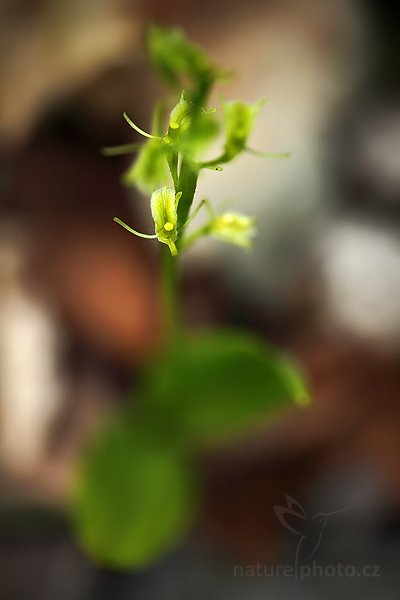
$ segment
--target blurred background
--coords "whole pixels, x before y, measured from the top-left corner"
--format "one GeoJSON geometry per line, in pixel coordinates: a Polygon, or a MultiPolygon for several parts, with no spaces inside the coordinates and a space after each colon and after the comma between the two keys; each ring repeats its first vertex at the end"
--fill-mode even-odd
{"type": "Polygon", "coordinates": [[[0,12],[0,599],[86,599],[291,598],[397,598],[400,590],[400,218],[399,5],[387,0],[279,0],[204,0],[196,4],[179,0],[0,0],[0,12]],[[181,27],[222,66],[234,70],[238,76],[219,90],[227,97],[251,101],[268,97],[251,140],[254,149],[292,152],[289,160],[265,160],[245,155],[219,173],[209,171],[200,181],[201,193],[216,203],[257,215],[259,234],[252,254],[209,241],[190,251],[182,268],[186,321],[191,325],[236,325],[247,328],[292,354],[302,367],[312,391],[313,405],[305,411],[290,410],[256,434],[204,459],[207,496],[200,520],[186,542],[159,563],[142,572],[120,573],[95,568],[74,543],[66,512],[75,463],[92,429],[116,407],[136,372],[157,349],[160,327],[157,248],[120,230],[111,220],[115,214],[144,230],[150,226],[147,200],[119,183],[130,157],[101,157],[100,147],[132,141],[132,132],[120,116],[125,110],[146,129],[162,88],[149,68],[143,49],[144,30],[151,21],[181,27]],[[315,557],[322,564],[378,565],[381,577],[315,577],[296,584],[291,577],[235,577],[234,565],[293,564],[298,538],[280,524],[273,507],[286,505],[285,493],[297,500],[309,516],[347,509],[328,520],[315,557]]]}

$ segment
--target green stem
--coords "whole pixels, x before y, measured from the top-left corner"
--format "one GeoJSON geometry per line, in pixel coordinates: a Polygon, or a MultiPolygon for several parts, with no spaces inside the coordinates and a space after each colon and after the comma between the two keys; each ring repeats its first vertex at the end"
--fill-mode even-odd
{"type": "Polygon", "coordinates": [[[179,191],[178,164],[178,152],[168,149],[166,153],[167,160],[169,168],[173,181],[174,187],[176,192],[179,191]]]}
{"type": "MultiPolygon", "coordinates": [[[[170,344],[182,331],[182,324],[180,306],[178,272],[179,263],[177,257],[172,256],[169,250],[164,250],[163,255],[162,276],[163,306],[166,337],[170,344]]],[[[192,159],[182,158],[178,175],[178,153],[174,151],[167,154],[167,161],[173,180],[176,193],[181,192],[178,208],[178,221],[177,226],[179,232],[188,220],[196,189],[199,172],[199,168],[192,159]]],[[[213,82],[211,78],[199,88],[192,98],[193,108],[192,118],[194,122],[197,118],[203,104],[210,91],[213,82]]],[[[137,131],[138,127],[130,123],[137,131]]],[[[181,242],[178,236],[177,245],[181,242]]],[[[140,133],[145,133],[141,129],[140,133]]]]}
{"type": "Polygon", "coordinates": [[[202,226],[191,234],[183,239],[181,247],[183,250],[187,250],[190,247],[199,239],[208,234],[209,234],[210,228],[210,224],[207,224],[202,226]]]}
{"type": "Polygon", "coordinates": [[[189,216],[182,228],[183,232],[186,228],[194,219],[203,206],[206,205],[210,206],[208,201],[204,198],[196,207],[189,216]]]}
{"type": "Polygon", "coordinates": [[[225,151],[224,153],[215,159],[200,163],[201,168],[210,168],[217,167],[220,165],[230,161],[232,157],[227,153],[225,151]]]}
{"type": "Polygon", "coordinates": [[[179,202],[178,211],[178,229],[182,229],[188,218],[191,206],[193,202],[194,196],[196,189],[198,177],[198,169],[195,164],[187,159],[183,158],[181,165],[178,184],[178,189],[183,192],[179,202]]]}
{"type": "Polygon", "coordinates": [[[279,152],[261,151],[247,147],[245,149],[246,152],[258,157],[263,158],[280,158],[278,159],[288,158],[291,156],[290,152],[279,152]]]}
{"type": "Polygon", "coordinates": [[[162,248],[163,257],[162,270],[162,306],[163,312],[165,337],[168,343],[172,343],[180,333],[182,325],[180,311],[180,303],[178,281],[178,271],[179,263],[177,258],[172,256],[168,248],[162,248]]]}

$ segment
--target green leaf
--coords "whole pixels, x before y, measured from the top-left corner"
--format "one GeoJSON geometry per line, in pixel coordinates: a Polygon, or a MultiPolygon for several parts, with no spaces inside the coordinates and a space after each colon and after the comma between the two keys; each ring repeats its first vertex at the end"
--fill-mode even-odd
{"type": "Polygon", "coordinates": [[[149,371],[144,390],[148,402],[147,409],[153,412],[153,421],[166,431],[170,427],[174,436],[181,436],[185,444],[197,445],[236,433],[249,428],[292,402],[304,403],[308,396],[300,375],[290,361],[266,346],[253,336],[237,332],[219,332],[199,335],[182,342],[163,360],[149,371]]]}
{"type": "Polygon", "coordinates": [[[191,479],[183,462],[171,449],[157,444],[157,440],[146,436],[127,421],[114,421],[100,436],[82,462],[73,503],[77,533],[82,545],[97,563],[118,567],[140,567],[156,559],[183,536],[191,522],[194,509],[194,492],[191,479]]]}

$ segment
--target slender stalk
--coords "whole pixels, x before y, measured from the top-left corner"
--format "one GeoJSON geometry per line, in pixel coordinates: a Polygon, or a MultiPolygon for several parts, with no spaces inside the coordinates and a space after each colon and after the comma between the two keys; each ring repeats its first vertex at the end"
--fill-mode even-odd
{"type": "Polygon", "coordinates": [[[182,160],[179,177],[178,189],[183,192],[179,202],[178,213],[178,229],[182,229],[188,218],[191,206],[193,202],[194,196],[196,189],[198,177],[198,169],[194,163],[184,158],[182,160]]]}
{"type": "Polygon", "coordinates": [[[205,162],[200,163],[200,167],[209,169],[220,166],[220,165],[230,161],[230,157],[227,153],[223,153],[223,154],[216,158],[205,162]]]}
{"type": "Polygon", "coordinates": [[[209,205],[208,200],[204,199],[200,201],[200,202],[192,212],[184,224],[183,223],[182,231],[192,222],[199,212],[204,205],[209,205]]]}
{"type": "Polygon", "coordinates": [[[209,233],[210,229],[210,225],[206,224],[201,227],[183,239],[181,247],[183,250],[187,250],[190,247],[198,240],[209,233]]]}
{"type": "Polygon", "coordinates": [[[258,157],[263,158],[276,158],[281,159],[288,158],[292,155],[291,154],[290,152],[278,152],[260,151],[246,146],[245,150],[246,152],[258,157]]]}
{"type": "Polygon", "coordinates": [[[178,274],[179,263],[177,257],[172,256],[168,248],[162,248],[163,257],[162,268],[162,305],[165,337],[168,344],[172,343],[180,333],[182,328],[178,274]]]}
{"type": "Polygon", "coordinates": [[[175,151],[169,149],[166,153],[167,160],[170,171],[173,181],[174,187],[176,191],[179,191],[178,164],[178,153],[175,151]]]}

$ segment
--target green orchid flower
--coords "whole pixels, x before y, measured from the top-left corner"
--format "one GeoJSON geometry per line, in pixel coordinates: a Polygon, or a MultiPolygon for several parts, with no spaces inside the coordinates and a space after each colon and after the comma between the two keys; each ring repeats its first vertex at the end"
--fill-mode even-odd
{"type": "Polygon", "coordinates": [[[221,215],[215,216],[210,223],[208,230],[209,234],[227,243],[237,245],[243,248],[247,248],[251,246],[251,241],[255,234],[255,218],[236,212],[228,212],[221,215]]]}
{"type": "Polygon", "coordinates": [[[239,246],[243,248],[249,248],[256,233],[255,222],[254,218],[238,212],[227,212],[220,215],[216,214],[208,200],[203,200],[193,212],[187,224],[194,218],[202,206],[206,206],[210,218],[205,224],[184,238],[182,245],[182,249],[187,249],[200,239],[206,236],[210,235],[227,243],[239,246]]]}
{"type": "Polygon", "coordinates": [[[169,125],[169,134],[172,135],[176,132],[183,134],[187,131],[190,126],[190,122],[191,104],[186,98],[185,92],[182,90],[179,102],[174,107],[170,114],[169,125]]]}
{"type": "Polygon", "coordinates": [[[231,161],[239,154],[245,151],[261,156],[270,157],[288,157],[287,153],[280,153],[260,152],[248,148],[247,142],[252,130],[256,116],[263,105],[265,101],[260,99],[257,103],[251,104],[239,101],[228,101],[224,103],[223,108],[225,134],[226,138],[224,148],[222,154],[214,159],[201,163],[201,168],[214,168],[231,161]]]}
{"type": "Polygon", "coordinates": [[[175,243],[178,236],[178,231],[177,227],[178,219],[177,211],[179,202],[182,192],[177,193],[171,188],[164,187],[152,193],[151,202],[151,212],[155,225],[155,229],[157,237],[160,242],[168,245],[172,255],[174,256],[178,253],[175,243]]]}
{"type": "Polygon", "coordinates": [[[199,111],[194,111],[192,102],[188,100],[186,92],[182,91],[179,101],[170,113],[169,125],[167,134],[163,138],[164,144],[170,144],[174,151],[179,153],[187,158],[195,160],[199,152],[216,137],[219,131],[218,123],[215,117],[216,110],[202,107],[199,111]]]}
{"type": "Polygon", "coordinates": [[[166,156],[165,147],[161,139],[150,139],[142,146],[135,161],[123,176],[123,182],[127,185],[136,185],[142,193],[151,193],[154,189],[167,184],[171,181],[166,160],[166,156]]]}
{"type": "Polygon", "coordinates": [[[155,234],[144,234],[133,229],[117,217],[113,220],[135,235],[147,239],[157,239],[162,243],[167,244],[173,256],[177,255],[177,248],[175,243],[178,237],[178,233],[177,224],[178,220],[177,211],[179,200],[182,194],[181,192],[175,193],[173,188],[163,187],[153,192],[151,199],[151,211],[155,227],[155,234]]]}
{"type": "Polygon", "coordinates": [[[239,101],[230,101],[224,103],[224,119],[226,135],[225,152],[226,160],[230,160],[246,149],[247,141],[253,127],[255,119],[259,111],[264,104],[264,100],[260,100],[254,104],[250,104],[239,101]]]}

